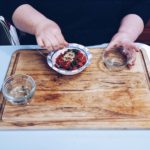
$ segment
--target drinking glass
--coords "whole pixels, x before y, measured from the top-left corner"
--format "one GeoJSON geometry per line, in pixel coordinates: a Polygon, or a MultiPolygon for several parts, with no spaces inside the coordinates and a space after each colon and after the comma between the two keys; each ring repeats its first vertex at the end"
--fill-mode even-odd
{"type": "Polygon", "coordinates": [[[34,94],[36,86],[35,82],[32,77],[28,75],[19,74],[17,75],[13,75],[7,78],[4,82],[2,87],[2,91],[3,95],[6,100],[7,101],[14,105],[22,105],[29,104],[29,101],[30,103],[32,97],[34,94]]]}
{"type": "Polygon", "coordinates": [[[111,71],[120,71],[124,69],[127,65],[128,64],[128,60],[127,56],[123,53],[123,50],[118,48],[119,49],[113,49],[108,51],[104,51],[103,56],[103,61],[107,68],[111,71]]]}

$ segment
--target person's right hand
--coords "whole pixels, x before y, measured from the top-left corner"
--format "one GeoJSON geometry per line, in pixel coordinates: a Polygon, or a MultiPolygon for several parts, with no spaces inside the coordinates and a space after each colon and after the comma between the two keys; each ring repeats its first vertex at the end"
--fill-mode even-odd
{"type": "Polygon", "coordinates": [[[126,33],[118,32],[118,33],[114,35],[111,41],[108,45],[106,49],[104,50],[108,51],[115,48],[116,49],[124,50],[122,51],[125,56],[126,54],[127,60],[128,58],[128,63],[127,65],[129,69],[135,64],[136,56],[136,52],[137,52],[141,51],[139,49],[133,41],[131,41],[131,39],[129,37],[130,35],[126,33]]]}
{"type": "Polygon", "coordinates": [[[36,38],[38,45],[49,50],[49,51],[53,50],[57,50],[63,48],[68,45],[68,43],[64,38],[61,31],[59,26],[53,21],[47,19],[46,21],[42,22],[36,26],[35,33],[36,38]]]}

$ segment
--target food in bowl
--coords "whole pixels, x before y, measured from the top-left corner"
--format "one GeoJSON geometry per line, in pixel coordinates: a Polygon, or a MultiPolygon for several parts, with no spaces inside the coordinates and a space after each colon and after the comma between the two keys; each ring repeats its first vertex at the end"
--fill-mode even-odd
{"type": "Polygon", "coordinates": [[[89,50],[85,46],[78,44],[74,43],[70,43],[68,46],[62,49],[56,51],[52,51],[48,54],[47,58],[47,62],[50,67],[57,72],[64,75],[73,75],[77,74],[81,72],[86,68],[88,67],[88,66],[91,62],[92,55],[89,50]]]}
{"type": "Polygon", "coordinates": [[[86,63],[87,59],[84,53],[79,50],[75,49],[68,49],[68,50],[63,53],[62,53],[56,58],[56,62],[55,66],[60,69],[63,69],[71,71],[71,70],[75,70],[81,67],[86,63]]]}

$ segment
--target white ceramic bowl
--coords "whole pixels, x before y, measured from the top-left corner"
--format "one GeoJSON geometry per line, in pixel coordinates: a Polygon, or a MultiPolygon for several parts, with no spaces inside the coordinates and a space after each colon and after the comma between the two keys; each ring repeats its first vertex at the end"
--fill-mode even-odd
{"type": "Polygon", "coordinates": [[[50,67],[57,72],[64,75],[74,75],[79,73],[83,71],[91,62],[92,55],[91,54],[87,48],[82,45],[81,45],[74,43],[70,43],[68,47],[55,51],[50,52],[47,57],[47,62],[50,67]],[[55,66],[56,62],[56,58],[61,54],[68,50],[69,49],[75,49],[80,51],[85,54],[86,58],[86,63],[81,67],[75,70],[72,70],[70,71],[58,68],[55,66]]]}

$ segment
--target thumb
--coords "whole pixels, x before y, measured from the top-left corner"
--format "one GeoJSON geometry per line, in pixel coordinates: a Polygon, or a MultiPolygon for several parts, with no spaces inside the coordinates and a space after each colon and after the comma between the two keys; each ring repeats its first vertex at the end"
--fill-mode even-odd
{"type": "Polygon", "coordinates": [[[111,41],[108,45],[105,50],[108,51],[116,46],[116,42],[115,41],[111,41]]]}

